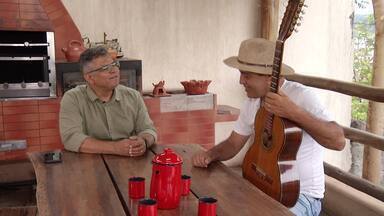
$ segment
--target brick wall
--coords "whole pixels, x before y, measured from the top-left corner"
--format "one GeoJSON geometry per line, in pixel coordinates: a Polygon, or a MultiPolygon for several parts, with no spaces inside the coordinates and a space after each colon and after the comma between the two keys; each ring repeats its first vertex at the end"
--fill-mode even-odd
{"type": "Polygon", "coordinates": [[[175,98],[172,103],[173,99],[168,97],[155,98],[149,97],[144,97],[144,100],[147,106],[149,114],[155,125],[158,131],[158,144],[171,144],[190,143],[199,144],[205,148],[208,149],[214,146],[215,134],[215,130],[214,126],[216,114],[216,96],[212,94],[201,96],[191,96],[181,95],[175,98]]]}
{"type": "Polygon", "coordinates": [[[160,98],[145,98],[145,102],[147,106],[149,114],[155,125],[158,131],[158,144],[167,144],[194,143],[201,144],[204,148],[209,148],[213,146],[215,133],[214,134],[215,109],[205,110],[182,111],[172,112],[160,112],[160,98]]]}
{"type": "Polygon", "coordinates": [[[1,140],[27,140],[27,149],[3,152],[0,152],[0,160],[7,160],[26,159],[26,152],[41,151],[45,151],[62,148],[59,133],[58,123],[59,103],[59,99],[46,99],[44,100],[24,100],[6,101],[0,102],[1,111],[0,114],[0,133],[1,140]]]}

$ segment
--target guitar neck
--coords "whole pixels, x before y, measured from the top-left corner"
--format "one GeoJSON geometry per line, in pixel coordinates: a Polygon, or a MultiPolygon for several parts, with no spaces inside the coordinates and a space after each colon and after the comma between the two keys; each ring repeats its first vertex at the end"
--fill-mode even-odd
{"type": "MultiPolygon", "coordinates": [[[[281,72],[282,62],[284,47],[284,41],[277,40],[276,43],[274,58],[273,62],[271,80],[270,91],[274,93],[277,93],[279,88],[279,81],[281,72]]],[[[272,133],[273,114],[269,112],[268,111],[265,125],[265,129],[268,135],[272,135],[272,133]]]]}
{"type": "Polygon", "coordinates": [[[281,72],[282,62],[284,47],[284,43],[285,42],[277,40],[279,41],[276,41],[276,46],[275,51],[273,64],[272,71],[271,80],[270,91],[276,93],[278,92],[279,84],[279,80],[281,72]]]}

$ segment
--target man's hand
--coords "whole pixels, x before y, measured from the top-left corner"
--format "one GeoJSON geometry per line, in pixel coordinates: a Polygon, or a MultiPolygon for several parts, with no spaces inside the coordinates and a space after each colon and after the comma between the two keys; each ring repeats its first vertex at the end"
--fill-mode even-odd
{"type": "Polygon", "coordinates": [[[192,164],[197,167],[207,167],[212,160],[212,159],[207,152],[203,151],[200,151],[198,152],[192,156],[192,164]]]}
{"type": "Polygon", "coordinates": [[[272,92],[268,92],[265,97],[264,100],[264,107],[267,111],[276,115],[280,117],[292,120],[295,120],[296,113],[300,112],[301,108],[296,105],[288,96],[284,94],[284,92],[279,90],[277,94],[272,92]]]}
{"type": "Polygon", "coordinates": [[[146,150],[146,145],[144,139],[138,136],[133,136],[128,139],[124,139],[116,142],[115,145],[116,154],[135,157],[140,156],[144,154],[146,150]]]}

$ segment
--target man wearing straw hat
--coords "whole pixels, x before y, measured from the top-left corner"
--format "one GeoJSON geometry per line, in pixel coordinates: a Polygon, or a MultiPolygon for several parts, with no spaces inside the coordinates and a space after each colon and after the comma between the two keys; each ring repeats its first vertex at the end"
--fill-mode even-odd
{"type": "Polygon", "coordinates": [[[242,41],[239,51],[239,55],[228,58],[224,60],[225,64],[240,71],[240,84],[243,85],[248,98],[246,99],[234,128],[229,137],[208,151],[201,151],[195,154],[192,158],[193,166],[202,167],[206,167],[213,161],[222,161],[227,160],[235,156],[241,149],[249,138],[254,132],[254,126],[255,116],[260,106],[264,106],[267,111],[283,118],[289,119],[294,122],[303,129],[303,136],[301,145],[297,154],[297,160],[300,182],[300,195],[296,205],[290,210],[297,215],[319,215],[321,208],[321,200],[324,194],[323,147],[335,150],[342,150],[345,145],[345,138],[342,128],[335,122],[330,117],[326,110],[321,104],[312,90],[298,83],[285,80],[283,76],[295,73],[293,69],[287,65],[283,64],[279,84],[279,90],[277,94],[268,91],[271,82],[272,66],[275,48],[275,43],[261,38],[254,38],[242,41]]]}

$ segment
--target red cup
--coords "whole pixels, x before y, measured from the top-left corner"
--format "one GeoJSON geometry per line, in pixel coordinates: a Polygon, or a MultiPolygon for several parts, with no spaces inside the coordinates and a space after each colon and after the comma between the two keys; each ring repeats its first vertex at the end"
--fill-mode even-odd
{"type": "Polygon", "coordinates": [[[189,194],[190,190],[191,181],[191,177],[187,175],[182,175],[182,184],[181,195],[183,196],[187,196],[189,194]]]}
{"type": "Polygon", "coordinates": [[[129,197],[134,199],[138,199],[146,197],[145,196],[145,178],[141,177],[133,177],[129,178],[129,186],[128,184],[129,190],[129,197]]]}
{"type": "Polygon", "coordinates": [[[157,216],[157,204],[156,200],[152,199],[143,199],[139,201],[138,210],[138,216],[157,216]]]}
{"type": "Polygon", "coordinates": [[[216,216],[216,211],[217,201],[215,198],[209,197],[201,197],[203,198],[199,198],[198,212],[198,216],[216,216]]]}

